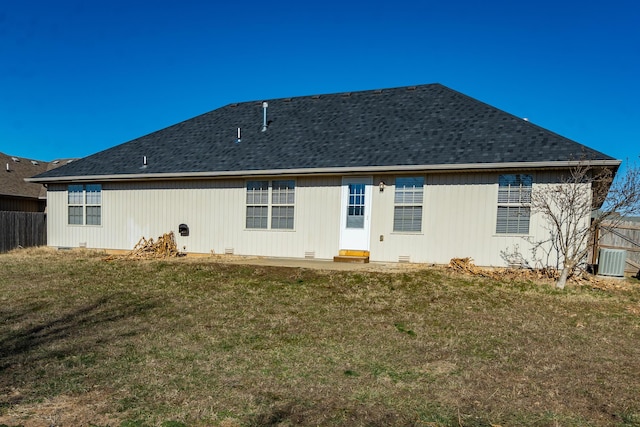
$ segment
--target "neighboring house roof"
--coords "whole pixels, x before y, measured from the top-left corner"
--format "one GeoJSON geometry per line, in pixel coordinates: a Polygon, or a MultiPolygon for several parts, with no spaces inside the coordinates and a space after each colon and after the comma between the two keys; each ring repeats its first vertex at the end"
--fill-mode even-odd
{"type": "Polygon", "coordinates": [[[616,167],[620,162],[606,155],[439,84],[268,100],[267,116],[268,128],[263,132],[263,101],[231,104],[39,175],[34,181],[42,182],[78,179],[142,179],[174,177],[234,176],[273,173],[318,173],[431,169],[465,169],[528,165],[541,166],[586,159],[616,167]],[[242,135],[238,143],[238,127],[242,135]]]}
{"type": "Polygon", "coordinates": [[[7,155],[0,152],[0,164],[2,169],[0,171],[0,196],[7,196],[38,199],[43,185],[25,182],[24,179],[47,171],[47,163],[30,159],[7,155]]]}
{"type": "Polygon", "coordinates": [[[2,169],[0,171],[0,196],[7,196],[38,199],[46,199],[46,188],[39,184],[25,181],[26,179],[69,163],[75,159],[60,159],[48,162],[24,158],[0,153],[0,164],[2,169]]]}

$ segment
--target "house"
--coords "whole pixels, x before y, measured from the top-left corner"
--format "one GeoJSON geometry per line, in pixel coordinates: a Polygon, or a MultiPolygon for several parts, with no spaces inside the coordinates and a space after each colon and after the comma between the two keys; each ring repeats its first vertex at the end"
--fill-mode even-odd
{"type": "Polygon", "coordinates": [[[46,196],[43,190],[43,186],[38,184],[25,182],[24,179],[47,171],[47,163],[45,162],[12,156],[0,152],[0,160],[2,167],[2,174],[0,174],[0,211],[44,212],[46,204],[46,196]]]}
{"type": "Polygon", "coordinates": [[[8,155],[0,152],[0,163],[2,167],[0,174],[0,253],[20,247],[47,245],[46,226],[46,189],[43,185],[25,181],[26,178],[45,172],[67,162],[59,160],[51,162],[45,162],[8,155]]]}
{"type": "Polygon", "coordinates": [[[342,251],[359,251],[373,261],[446,263],[453,257],[472,257],[478,265],[505,265],[505,253],[514,249],[525,253],[528,245],[549,235],[541,218],[528,210],[528,196],[539,183],[557,183],[578,160],[586,158],[595,166],[617,169],[620,161],[439,84],[416,86],[237,103],[223,107],[39,175],[28,181],[48,185],[48,233],[50,246],[130,250],[142,236],[151,237],[170,231],[176,232],[179,249],[189,253],[219,253],[279,257],[331,259],[342,251]]]}
{"type": "Polygon", "coordinates": [[[0,175],[0,211],[40,212],[44,212],[46,208],[46,188],[39,184],[31,182],[26,182],[25,179],[42,173],[72,161],[72,159],[56,160],[49,162],[23,158],[0,153],[0,163],[2,166],[2,172],[0,175]]]}

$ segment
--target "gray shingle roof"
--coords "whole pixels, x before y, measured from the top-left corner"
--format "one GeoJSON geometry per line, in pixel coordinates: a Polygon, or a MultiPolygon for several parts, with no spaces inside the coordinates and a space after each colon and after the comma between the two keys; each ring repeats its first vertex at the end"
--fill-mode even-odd
{"type": "Polygon", "coordinates": [[[268,131],[262,132],[263,114],[262,101],[231,104],[39,175],[38,178],[54,178],[94,176],[212,173],[298,169],[347,168],[479,164],[570,161],[585,158],[592,160],[614,160],[613,158],[439,84],[268,100],[268,131]],[[237,128],[241,128],[241,141],[237,143],[237,128]],[[147,168],[141,168],[144,155],[147,159],[147,168]]]}

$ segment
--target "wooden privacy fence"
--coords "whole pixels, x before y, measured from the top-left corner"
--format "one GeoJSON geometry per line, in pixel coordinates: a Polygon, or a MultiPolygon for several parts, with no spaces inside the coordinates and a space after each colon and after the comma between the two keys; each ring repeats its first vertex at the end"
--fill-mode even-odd
{"type": "Polygon", "coordinates": [[[39,212],[26,212],[0,211],[0,254],[19,247],[25,247],[46,245],[47,239],[46,214],[39,212]]]}
{"type": "Polygon", "coordinates": [[[617,221],[613,223],[604,223],[600,226],[598,248],[623,249],[627,251],[626,263],[625,268],[625,272],[638,272],[640,269],[640,221],[636,220],[630,220],[628,221],[617,221]]]}

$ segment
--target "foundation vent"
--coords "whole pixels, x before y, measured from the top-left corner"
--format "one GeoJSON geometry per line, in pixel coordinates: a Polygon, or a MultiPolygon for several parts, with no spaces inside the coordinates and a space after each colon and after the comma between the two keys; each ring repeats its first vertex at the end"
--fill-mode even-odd
{"type": "Polygon", "coordinates": [[[409,263],[411,262],[410,257],[410,255],[400,255],[398,258],[398,262],[401,263],[409,263]]]}
{"type": "Polygon", "coordinates": [[[305,259],[314,259],[315,257],[315,251],[305,251],[304,256],[305,259]]]}
{"type": "Polygon", "coordinates": [[[234,248],[225,248],[224,253],[227,255],[233,255],[234,253],[234,248]]]}

